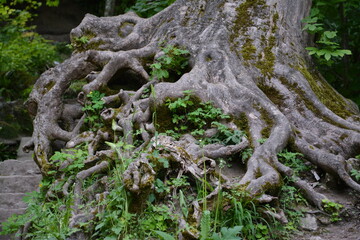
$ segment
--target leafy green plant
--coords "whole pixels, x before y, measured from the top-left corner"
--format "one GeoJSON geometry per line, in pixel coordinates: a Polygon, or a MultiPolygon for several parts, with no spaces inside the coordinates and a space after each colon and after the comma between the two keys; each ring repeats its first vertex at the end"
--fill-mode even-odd
{"type": "Polygon", "coordinates": [[[242,240],[242,238],[238,236],[240,233],[243,227],[241,226],[237,226],[230,228],[222,227],[220,233],[213,233],[212,237],[210,238],[213,240],[242,240]]]}
{"type": "Polygon", "coordinates": [[[285,165],[289,167],[293,170],[296,175],[298,175],[302,172],[309,170],[309,167],[305,165],[302,159],[300,158],[304,155],[303,154],[294,152],[291,152],[286,149],[279,153],[278,152],[278,157],[280,161],[281,162],[285,165]]]}
{"type": "Polygon", "coordinates": [[[176,1],[174,0],[160,0],[156,1],[148,0],[137,0],[134,6],[131,7],[127,10],[131,10],[136,12],[139,16],[147,18],[152,16],[159,12],[174,2],[176,1]]]}
{"type": "Polygon", "coordinates": [[[181,49],[171,45],[167,45],[167,46],[161,49],[164,54],[157,58],[155,62],[150,65],[151,69],[151,78],[155,77],[159,80],[169,79],[173,73],[173,75],[181,75],[188,64],[187,54],[189,54],[189,51],[181,49]]]}
{"type": "Polygon", "coordinates": [[[85,104],[85,105],[82,110],[86,113],[86,117],[83,122],[87,124],[90,131],[95,131],[100,128],[103,127],[103,123],[101,117],[100,119],[100,114],[104,107],[105,102],[101,99],[106,95],[97,91],[93,91],[86,95],[88,96],[89,102],[85,104]]]}
{"type": "Polygon", "coordinates": [[[60,170],[70,175],[73,175],[80,171],[84,166],[84,162],[86,159],[88,155],[87,151],[83,150],[80,146],[80,148],[67,149],[67,150],[61,152],[57,151],[54,154],[50,159],[54,164],[55,166],[59,167],[60,165],[66,161],[71,161],[71,163],[64,168],[60,170]]]}
{"type": "Polygon", "coordinates": [[[153,231],[164,240],[175,240],[175,238],[169,234],[165,232],[159,231],[153,231]]]}
{"type": "Polygon", "coordinates": [[[64,239],[68,237],[73,233],[80,229],[74,228],[69,228],[69,223],[71,214],[71,210],[70,206],[72,202],[72,196],[62,199],[57,199],[49,202],[45,200],[45,196],[42,194],[37,192],[28,193],[24,200],[29,205],[24,215],[14,215],[6,222],[2,223],[3,230],[0,234],[6,235],[17,232],[19,228],[29,222],[33,223],[28,231],[26,237],[32,239],[34,236],[37,239],[64,239]]]}
{"type": "Polygon", "coordinates": [[[209,238],[211,230],[211,215],[210,211],[206,210],[204,211],[203,211],[200,224],[200,240],[205,240],[209,238]]]}
{"type": "Polygon", "coordinates": [[[174,128],[166,131],[167,134],[171,135],[176,138],[180,136],[183,133],[190,132],[194,136],[200,136],[204,134],[206,128],[209,128],[212,124],[220,128],[219,133],[219,137],[222,133],[225,141],[230,142],[233,140],[236,141],[242,133],[239,131],[234,133],[234,131],[231,132],[227,127],[217,122],[217,120],[227,119],[231,117],[222,113],[221,109],[215,107],[209,102],[200,102],[196,104],[192,98],[192,91],[188,90],[189,91],[184,91],[184,97],[175,100],[167,99],[165,104],[171,112],[171,120],[173,125],[174,123],[174,128]]]}
{"type": "Polygon", "coordinates": [[[341,221],[342,220],[340,217],[340,211],[343,207],[343,205],[333,202],[327,199],[323,199],[322,202],[323,207],[326,213],[330,214],[330,221],[333,222],[341,221]]]}
{"type": "Polygon", "coordinates": [[[6,160],[11,159],[15,159],[17,156],[16,146],[9,145],[2,142],[0,142],[0,162],[6,160]]]}
{"type": "Polygon", "coordinates": [[[76,37],[71,39],[71,44],[67,46],[72,50],[83,51],[87,49],[86,44],[91,40],[91,36],[82,36],[80,37],[76,37]]]}
{"type": "Polygon", "coordinates": [[[177,217],[171,214],[170,210],[169,209],[166,205],[161,204],[159,205],[149,205],[147,209],[144,212],[143,216],[140,221],[139,223],[140,225],[140,229],[145,233],[149,235],[155,230],[165,232],[169,230],[170,229],[176,229],[176,225],[177,225],[176,221],[177,217]]]}
{"type": "Polygon", "coordinates": [[[250,157],[251,157],[253,153],[253,149],[251,148],[246,148],[241,154],[242,160],[244,164],[250,157]]]}
{"type": "Polygon", "coordinates": [[[316,47],[309,47],[305,48],[309,51],[309,55],[314,55],[319,58],[325,59],[327,64],[331,64],[330,60],[337,57],[341,58],[347,55],[351,55],[351,51],[344,49],[340,49],[340,44],[336,41],[337,31],[328,31],[324,30],[324,24],[320,22],[319,16],[320,12],[319,8],[312,8],[310,16],[309,16],[302,21],[306,23],[303,29],[307,31],[312,34],[317,34],[320,36],[318,41],[316,41],[316,47]]]}
{"type": "Polygon", "coordinates": [[[359,171],[355,169],[351,169],[351,177],[352,175],[355,179],[355,180],[359,182],[360,180],[360,171],[359,171]]]}
{"type": "Polygon", "coordinates": [[[36,9],[41,5],[41,1],[35,1],[26,0],[22,1],[0,1],[0,22],[2,23],[0,27],[0,95],[9,101],[18,98],[26,98],[31,90],[31,86],[35,80],[48,66],[52,66],[54,62],[60,60],[55,47],[38,34],[34,32],[34,27],[26,25],[35,15],[31,12],[36,9]]]}
{"type": "Polygon", "coordinates": [[[244,132],[239,130],[234,130],[223,124],[215,121],[213,123],[212,121],[212,126],[216,128],[218,130],[216,134],[210,138],[205,139],[206,144],[207,143],[219,143],[225,145],[232,145],[240,143],[242,138],[242,137],[246,136],[244,132]]]}

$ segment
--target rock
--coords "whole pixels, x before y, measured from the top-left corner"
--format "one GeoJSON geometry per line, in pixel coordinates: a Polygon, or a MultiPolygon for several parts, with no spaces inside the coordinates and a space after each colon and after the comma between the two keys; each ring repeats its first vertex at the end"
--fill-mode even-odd
{"type": "MultiPolygon", "coordinates": [[[[20,146],[17,153],[17,160],[6,160],[0,163],[0,232],[2,227],[2,223],[9,217],[14,214],[21,214],[25,212],[27,205],[23,200],[23,198],[27,192],[31,192],[37,189],[40,181],[42,177],[38,167],[32,158],[32,152],[26,153],[21,150],[22,146],[31,138],[22,138],[20,146]]],[[[17,239],[13,237],[15,236],[8,235],[4,236],[0,236],[0,240],[17,239]]]]}
{"type": "Polygon", "coordinates": [[[327,216],[319,216],[318,219],[319,222],[324,225],[328,225],[332,223],[329,217],[327,216]]]}
{"type": "Polygon", "coordinates": [[[312,236],[312,238],[311,236],[309,240],[324,240],[324,239],[318,236],[312,236]]]}
{"type": "Polygon", "coordinates": [[[317,220],[316,219],[313,215],[309,214],[306,214],[305,217],[300,219],[300,228],[304,230],[312,231],[316,231],[318,228],[317,220]]]}

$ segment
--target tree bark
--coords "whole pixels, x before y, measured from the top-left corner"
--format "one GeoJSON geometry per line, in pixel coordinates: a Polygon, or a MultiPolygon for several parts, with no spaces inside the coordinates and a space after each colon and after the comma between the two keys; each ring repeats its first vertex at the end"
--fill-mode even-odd
{"type": "MultiPolygon", "coordinates": [[[[348,175],[352,166],[347,162],[360,152],[360,115],[355,106],[332,88],[313,67],[306,50],[307,36],[302,30],[301,20],[308,14],[311,4],[310,0],[179,0],[152,18],[144,19],[131,12],[120,16],[98,18],[92,15],[86,15],[81,24],[71,32],[72,41],[86,35],[90,40],[75,51],[71,58],[44,73],[37,81],[29,97],[28,106],[35,116],[34,121],[33,145],[35,150],[35,160],[45,175],[51,166],[52,144],[55,140],[62,140],[70,148],[78,143],[82,120],[79,114],[73,114],[77,125],[67,130],[58,123],[65,121],[63,115],[65,104],[62,97],[72,82],[88,76],[89,81],[82,89],[78,101],[83,104],[84,96],[92,91],[102,89],[114,81],[114,77],[119,71],[130,70],[135,74],[135,85],[142,86],[135,89],[130,93],[124,89],[106,100],[120,99],[121,104],[103,111],[104,119],[115,119],[127,142],[131,144],[132,140],[128,133],[142,128],[146,133],[143,138],[146,142],[154,136],[153,129],[154,124],[151,117],[155,109],[160,109],[168,98],[173,99],[183,96],[183,91],[190,89],[203,102],[209,101],[232,117],[233,125],[239,129],[247,131],[249,144],[255,150],[246,165],[246,171],[239,182],[253,196],[267,196],[271,189],[279,187],[284,176],[293,177],[293,171],[278,161],[277,154],[287,146],[304,154],[305,158],[325,171],[338,177],[356,191],[360,191],[360,185],[348,175]],[[160,46],[162,42],[190,50],[190,70],[174,82],[161,82],[156,79],[152,82],[156,95],[145,99],[139,98],[150,82],[147,64],[162,54],[160,46]],[[262,145],[258,139],[267,139],[262,145]],[[98,72],[89,78],[93,71],[98,72]]],[[[168,157],[179,163],[187,165],[182,171],[192,171],[200,166],[192,166],[188,159],[170,144],[183,146],[190,156],[198,156],[197,150],[189,143],[161,138],[161,143],[168,151],[168,157]]],[[[134,180],[127,188],[138,193],[141,177],[135,175],[144,172],[150,176],[154,174],[145,157],[140,156],[138,161],[131,166],[132,172],[127,173],[126,178],[134,180]]],[[[297,178],[296,184],[316,206],[321,207],[321,200],[326,197],[316,192],[306,181],[297,178]]],[[[101,154],[101,149],[94,147],[92,155],[101,154]]],[[[215,156],[226,156],[225,149],[215,156]]],[[[198,177],[196,170],[192,176],[198,177]]],[[[104,141],[104,136],[97,140],[104,141]]],[[[83,134],[84,139],[89,135],[83,134]]]]}

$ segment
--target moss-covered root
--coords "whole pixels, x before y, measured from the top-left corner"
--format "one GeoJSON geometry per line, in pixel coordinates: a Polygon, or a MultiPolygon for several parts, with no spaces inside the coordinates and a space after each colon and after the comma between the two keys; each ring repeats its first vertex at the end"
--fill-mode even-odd
{"type": "Polygon", "coordinates": [[[241,179],[240,184],[247,185],[247,189],[253,197],[271,190],[278,188],[281,183],[281,177],[274,164],[277,160],[277,153],[281,151],[287,144],[292,132],[290,124],[285,116],[271,105],[265,102],[261,102],[261,105],[254,106],[257,109],[271,109],[271,111],[261,110],[261,120],[259,125],[259,118],[250,118],[249,121],[251,127],[249,133],[254,140],[258,140],[258,137],[260,132],[265,132],[260,129],[267,129],[267,133],[268,137],[262,145],[258,142],[252,142],[255,147],[254,153],[247,163],[247,171],[243,178],[241,179]],[[271,121],[263,120],[265,119],[271,119],[271,121]]]}

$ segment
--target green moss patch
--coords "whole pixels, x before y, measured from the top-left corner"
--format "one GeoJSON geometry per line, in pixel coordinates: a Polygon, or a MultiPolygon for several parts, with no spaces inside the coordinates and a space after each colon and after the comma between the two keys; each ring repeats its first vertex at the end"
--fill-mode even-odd
{"type": "Polygon", "coordinates": [[[270,116],[269,118],[269,113],[263,108],[259,106],[254,107],[260,112],[262,121],[267,125],[261,130],[262,137],[265,138],[269,138],[271,133],[271,129],[273,128],[274,124],[275,124],[273,119],[270,116]]]}
{"type": "Polygon", "coordinates": [[[276,88],[269,86],[264,83],[260,83],[258,86],[263,92],[275,105],[279,107],[283,104],[284,98],[284,97],[276,88]]]}
{"type": "Polygon", "coordinates": [[[333,112],[340,117],[345,119],[350,116],[354,115],[355,113],[349,111],[346,102],[341,95],[334,90],[329,84],[322,79],[315,73],[310,73],[307,68],[302,66],[295,68],[302,73],[302,74],[307,80],[311,88],[321,102],[328,108],[333,112]]]}
{"type": "Polygon", "coordinates": [[[245,61],[253,60],[255,59],[256,49],[256,48],[253,44],[253,40],[249,38],[248,37],[245,41],[245,42],[242,47],[241,51],[240,51],[245,61]]]}
{"type": "Polygon", "coordinates": [[[262,74],[263,75],[270,78],[273,75],[274,69],[275,60],[275,56],[272,50],[275,45],[276,40],[275,36],[271,35],[268,39],[261,43],[265,46],[263,52],[259,54],[259,60],[256,62],[255,66],[259,69],[262,74]]]}

